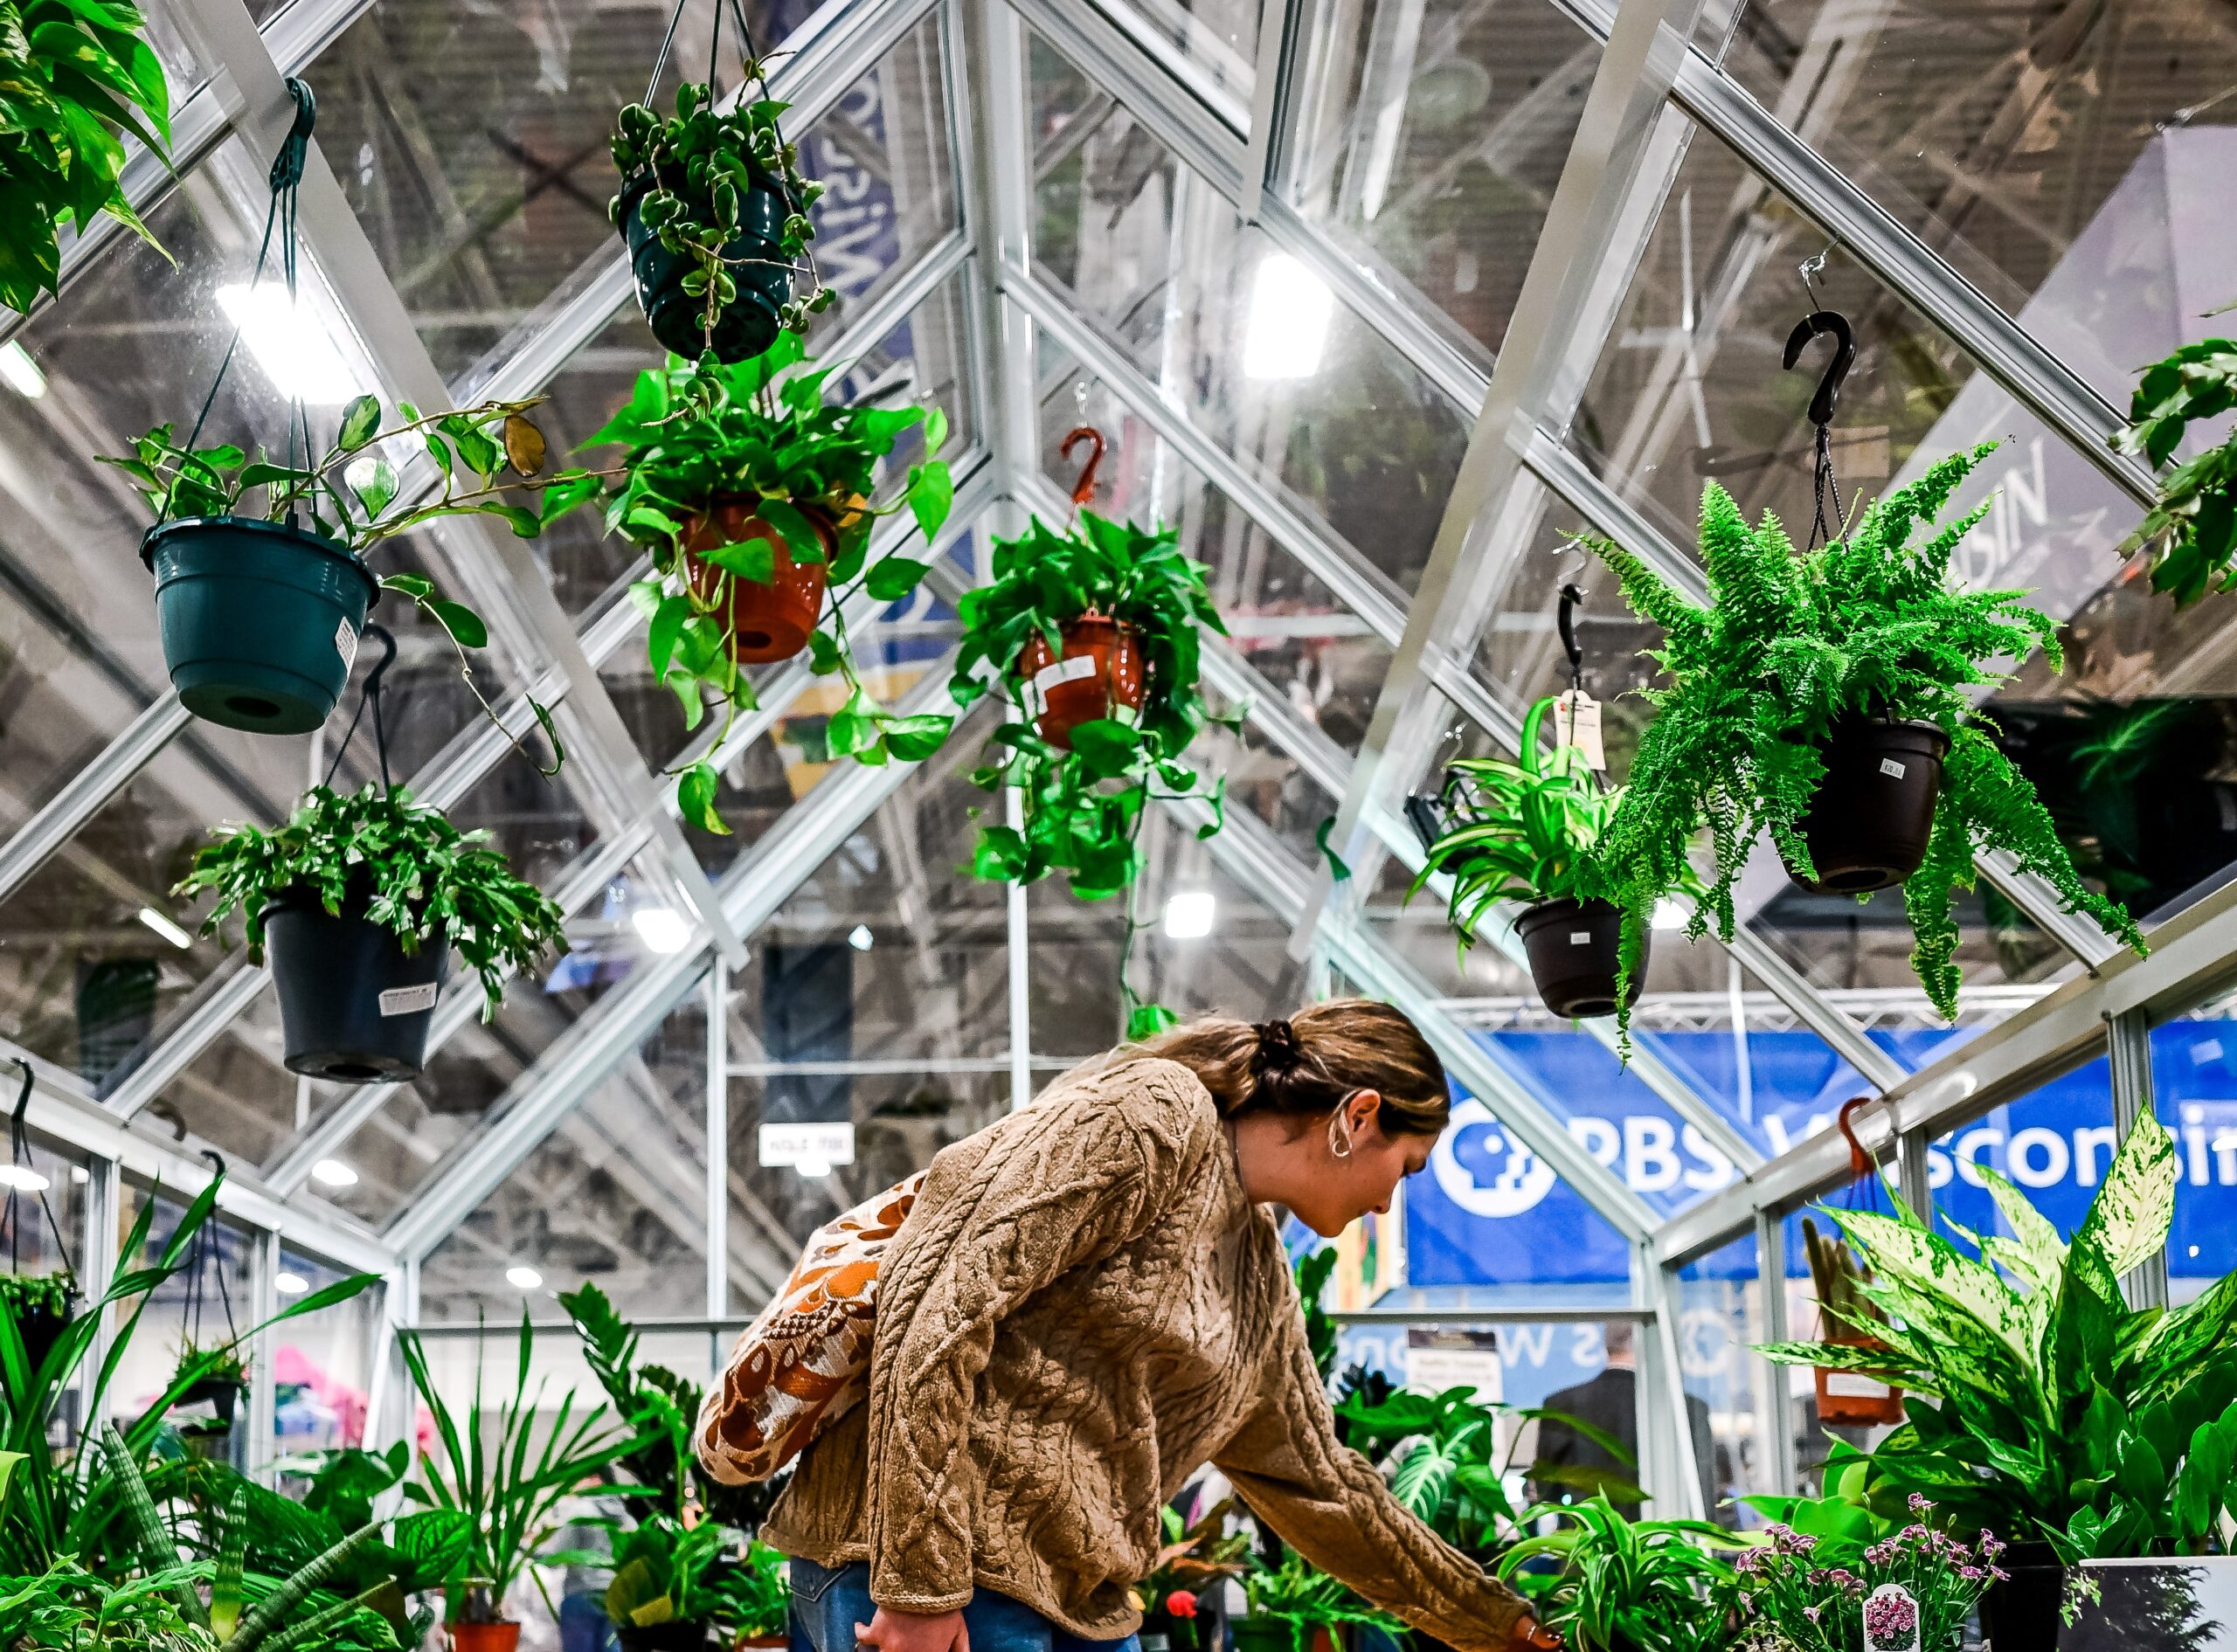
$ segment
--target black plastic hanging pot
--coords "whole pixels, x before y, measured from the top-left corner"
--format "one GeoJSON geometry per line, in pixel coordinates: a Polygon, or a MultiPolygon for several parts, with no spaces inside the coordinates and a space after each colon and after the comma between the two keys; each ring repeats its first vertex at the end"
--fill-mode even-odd
{"type": "Polygon", "coordinates": [[[156,525],[142,539],[142,557],[156,576],[159,632],[171,680],[187,709],[205,721],[252,732],[280,735],[303,733],[319,727],[331,712],[348,679],[359,637],[379,589],[374,577],[348,547],[290,524],[232,516],[177,519],[156,525]]]}
{"type": "MultiPolygon", "coordinates": [[[[1555,1014],[1569,1019],[1592,1019],[1615,1013],[1619,1007],[1617,989],[1620,971],[1621,910],[1611,903],[1596,898],[1583,901],[1569,899],[1544,902],[1529,906],[1515,922],[1515,930],[1524,941],[1532,978],[1544,1003],[1555,1014]]],[[[1622,1007],[1636,1004],[1644,985],[1652,936],[1643,935],[1640,961],[1622,1007]]]]}
{"type": "Polygon", "coordinates": [[[267,953],[280,1000],[287,1071],[344,1085],[408,1081],[422,1074],[433,1013],[450,962],[447,939],[439,936],[424,940],[417,952],[407,955],[395,932],[364,917],[367,896],[353,888],[339,915],[328,912],[313,889],[301,886],[276,895],[265,909],[267,953]]]}
{"type": "Polygon", "coordinates": [[[16,1320],[17,1330],[24,1347],[28,1367],[35,1372],[52,1350],[72,1317],[70,1309],[58,1310],[45,1301],[18,1311],[16,1320]]]}
{"type": "Polygon", "coordinates": [[[1938,726],[1924,722],[1888,722],[1853,715],[1835,724],[1821,752],[1826,772],[1799,826],[1818,877],[1812,882],[1788,867],[1794,881],[1813,893],[1858,895],[1899,885],[1918,869],[1927,852],[1949,740],[1938,726]]]}
{"type": "Polygon", "coordinates": [[[238,1378],[211,1376],[197,1379],[178,1395],[174,1409],[207,1403],[211,1406],[215,1415],[213,1431],[230,1430],[235,1420],[239,1399],[246,1384],[238,1378]]]}
{"type": "MultiPolygon", "coordinates": [[[[752,185],[741,197],[738,233],[722,248],[724,264],[737,286],[737,295],[723,310],[712,331],[711,346],[719,361],[731,363],[747,362],[763,354],[778,337],[782,308],[792,296],[792,270],[779,237],[790,208],[781,183],[757,167],[751,168],[752,185]]],[[[641,222],[641,204],[657,185],[654,173],[646,169],[626,179],[617,200],[620,227],[628,246],[638,301],[657,342],[678,356],[696,361],[710,345],[704,325],[704,299],[684,292],[683,280],[696,266],[683,254],[669,251],[641,222]]]]}

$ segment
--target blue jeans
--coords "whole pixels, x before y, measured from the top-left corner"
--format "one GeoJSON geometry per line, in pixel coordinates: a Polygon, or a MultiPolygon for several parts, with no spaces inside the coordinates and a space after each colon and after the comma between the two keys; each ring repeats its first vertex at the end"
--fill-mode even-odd
{"type": "MultiPolygon", "coordinates": [[[[855,1652],[855,1625],[869,1625],[876,1609],[869,1593],[869,1567],[862,1562],[835,1570],[796,1557],[790,1563],[793,1614],[793,1652],[855,1652]]],[[[962,1610],[973,1652],[1140,1652],[1139,1638],[1131,1635],[1121,1641],[1092,1641],[1076,1635],[1017,1600],[981,1588],[962,1610]]]]}

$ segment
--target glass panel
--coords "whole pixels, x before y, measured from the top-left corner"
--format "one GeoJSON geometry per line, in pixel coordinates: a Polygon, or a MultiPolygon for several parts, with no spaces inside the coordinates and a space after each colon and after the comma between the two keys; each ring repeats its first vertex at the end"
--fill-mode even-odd
{"type": "MultiPolygon", "coordinates": [[[[1080,114],[1037,133],[1035,273],[1064,294],[1088,324],[1098,326],[1173,405],[1231,453],[1264,486],[1287,492],[1401,589],[1417,583],[1467,439],[1467,423],[1445,397],[1340,304],[1319,280],[1241,221],[1230,206],[1114,106],[1092,99],[1080,114]]],[[[1065,88],[1035,85],[1036,105],[1064,102],[1065,88]]],[[[1043,354],[1043,383],[1072,369],[1043,354]]]]}
{"type": "Polygon", "coordinates": [[[1495,0],[1492,4],[1385,0],[1361,8],[1317,45],[1326,83],[1315,86],[1291,195],[1303,212],[1330,228],[1348,249],[1412,288],[1466,332],[1483,357],[1499,348],[1599,63],[1600,45],[1545,0],[1495,0]]]}
{"type": "Polygon", "coordinates": [[[10,1272],[27,1276],[58,1272],[78,1273],[86,1242],[87,1190],[90,1179],[89,1161],[81,1151],[53,1142],[35,1132],[27,1132],[23,1152],[9,1154],[9,1164],[45,1181],[44,1187],[10,1185],[0,1211],[0,1227],[4,1227],[10,1272]]]}
{"type": "Polygon", "coordinates": [[[1735,1496],[1776,1491],[1760,1425],[1768,1372],[1752,1347],[1769,1340],[1753,1232],[1684,1268],[1674,1282],[1679,1372],[1705,1509],[1712,1519],[1733,1528],[1763,1524],[1752,1510],[1725,1505],[1735,1496]]]}
{"type": "Polygon", "coordinates": [[[2176,1137],[2181,1173],[2167,1254],[2171,1300],[2178,1305],[2202,1294],[2226,1274],[2237,1242],[2237,1026],[2221,1017],[2203,1013],[2152,1029],[2153,1094],[2158,1117],[2176,1137]]]}
{"type": "MultiPolygon", "coordinates": [[[[253,1288],[254,1241],[250,1232],[215,1214],[202,1230],[200,1267],[183,1270],[148,1296],[134,1334],[123,1350],[109,1392],[110,1407],[117,1415],[135,1415],[162,1395],[175,1374],[186,1343],[205,1351],[220,1345],[255,1323],[253,1288]]],[[[166,1192],[153,1192],[127,1179],[115,1241],[121,1246],[149,1198],[156,1199],[156,1213],[140,1255],[121,1259],[142,1267],[154,1266],[184,1213],[186,1205],[166,1192]]]]}
{"type": "MultiPolygon", "coordinates": [[[[285,1322],[268,1335],[273,1350],[275,1396],[274,1453],[285,1455],[359,1445],[364,1439],[372,1352],[382,1310],[382,1289],[377,1286],[343,1303],[285,1322]]],[[[340,1282],[351,1273],[282,1246],[275,1282],[283,1310],[292,1298],[340,1282]]]]}
{"type": "Polygon", "coordinates": [[[553,1318],[551,1296],[592,1281],[635,1317],[702,1315],[705,1308],[705,1035],[703,995],[689,996],[575,1108],[483,1203],[431,1252],[422,1267],[422,1313],[430,1323],[512,1319],[527,1297],[534,1317],[553,1318]]]}
{"type": "Polygon", "coordinates": [[[1196,89],[1221,105],[1243,126],[1248,126],[1255,83],[1256,58],[1264,0],[1122,0],[1123,9],[1136,15],[1150,34],[1177,50],[1196,89]]]}
{"type": "Polygon", "coordinates": [[[2218,8],[2193,0],[2147,6],[2033,12],[1984,0],[1896,0],[1859,9],[1813,0],[1747,0],[1734,20],[1722,62],[1778,119],[1811,142],[2117,405],[2125,406],[2138,369],[2183,342],[2227,329],[2206,315],[2232,298],[2227,273],[2234,245],[2216,205],[2235,149],[2227,93],[2237,76],[2237,43],[2218,8]]]}

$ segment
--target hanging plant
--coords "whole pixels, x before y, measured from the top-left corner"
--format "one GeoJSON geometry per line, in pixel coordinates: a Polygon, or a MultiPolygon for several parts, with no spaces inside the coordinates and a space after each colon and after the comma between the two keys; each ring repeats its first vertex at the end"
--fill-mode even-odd
{"type": "Polygon", "coordinates": [[[235,1420],[239,1400],[248,1387],[248,1369],[236,1345],[230,1342],[199,1350],[190,1337],[183,1344],[171,1383],[177,1392],[174,1410],[208,1406],[211,1409],[209,1420],[190,1420],[181,1424],[182,1432],[223,1434],[230,1430],[235,1420]]]}
{"type": "Polygon", "coordinates": [[[66,1269],[52,1273],[31,1275],[11,1273],[0,1275],[0,1317],[13,1325],[24,1349],[27,1370],[37,1371],[72,1317],[77,1290],[75,1276],[66,1269]]]}
{"type": "Polygon", "coordinates": [[[1526,903],[1513,927],[1524,942],[1534,982],[1548,1010],[1565,1018],[1589,1018],[1631,1011],[1645,982],[1652,926],[1587,889],[1588,863],[1623,799],[1623,788],[1605,789],[1579,746],[1562,743],[1548,751],[1541,743],[1555,696],[1534,702],[1523,721],[1519,762],[1492,758],[1455,760],[1436,797],[1409,798],[1407,809],[1426,846],[1426,858],[1406,897],[1409,901],[1436,875],[1451,879],[1447,916],[1463,954],[1476,944],[1484,916],[1500,902],[1526,903]],[[1627,978],[1623,966],[1626,944],[1635,963],[1627,978]]]}
{"type": "Polygon", "coordinates": [[[1225,778],[1210,784],[1181,759],[1208,721],[1236,726],[1242,715],[1214,716],[1199,688],[1199,625],[1225,635],[1201,564],[1182,552],[1174,529],[1146,530],[1082,511],[1076,528],[1060,534],[1035,519],[1022,538],[994,541],[992,583],[965,592],[958,605],[963,630],[951,695],[966,709],[1000,681],[1020,714],[993,732],[987,761],[972,778],[984,790],[1019,789],[1024,826],[981,825],[969,870],[980,879],[1028,883],[1057,870],[1066,873],[1072,893],[1088,901],[1129,894],[1126,945],[1120,967],[1130,1039],[1149,1036],[1173,1022],[1170,1011],[1139,1001],[1125,975],[1137,924],[1130,895],[1142,864],[1138,839],[1150,802],[1192,798],[1208,803],[1214,817],[1196,835],[1211,837],[1222,822],[1225,778]]]}
{"type": "MultiPolygon", "coordinates": [[[[856,589],[885,604],[907,598],[929,572],[928,563],[890,555],[869,563],[869,539],[876,520],[907,508],[929,544],[946,521],[952,501],[952,478],[937,452],[946,441],[946,418],[937,407],[828,406],[822,394],[832,370],[804,359],[799,340],[786,334],[760,357],[733,365],[676,361],[641,373],[629,403],[583,446],[625,445],[620,480],[604,495],[607,528],[652,552],[654,568],[631,591],[649,620],[648,665],[681,702],[688,727],[697,728],[710,695],[724,707],[724,725],[757,704],[745,666],[811,652],[813,671],[843,681],[848,697],[826,730],[829,754],[871,765],[924,759],[943,743],[954,720],[945,715],[897,715],[876,702],[862,681],[846,630],[842,607],[856,589]],[[880,466],[913,430],[925,456],[884,502],[874,502],[880,466]]],[[[714,833],[728,832],[715,806],[718,777],[704,760],[684,770],[678,789],[684,818],[714,833]]],[[[598,492],[573,482],[549,496],[552,517],[598,492]]]]}
{"type": "Polygon", "coordinates": [[[211,890],[217,897],[203,929],[207,934],[238,909],[252,962],[270,961],[280,998],[287,1070],[344,1084],[411,1079],[422,1071],[428,1029],[454,947],[480,979],[486,1021],[495,1014],[508,972],[527,972],[561,937],[564,912],[546,894],[517,876],[482,830],[461,833],[439,811],[414,804],[407,791],[370,782],[353,796],[315,786],[285,826],[271,832],[246,824],[212,835],[173,895],[191,897],[211,890]]]}
{"type": "Polygon", "coordinates": [[[762,353],[785,331],[799,332],[833,300],[818,279],[809,250],[815,232],[807,214],[823,187],[800,174],[796,148],[784,138],[779,120],[789,106],[771,97],[764,69],[736,0],[717,0],[707,79],[678,86],[673,116],[663,118],[652,107],[684,0],[678,1],[644,99],[620,110],[612,141],[612,156],[622,181],[608,214],[628,245],[639,303],[657,341],[676,355],[741,363],[762,353]],[[740,96],[731,108],[720,108],[712,89],[725,5],[734,18],[743,59],[740,96]],[[794,296],[796,276],[806,280],[805,293],[794,296]]]}
{"type": "MultiPolygon", "coordinates": [[[[2233,438],[2162,474],[2157,498],[2142,522],[2117,548],[2123,556],[2143,553],[2155,589],[2171,592],[2178,606],[2195,603],[2211,588],[2227,591],[2237,579],[2232,570],[2233,552],[2237,552],[2237,438],[2233,438]]],[[[2129,425],[2109,439],[2116,451],[2144,457],[2155,471],[2165,470],[2192,424],[2220,420],[2237,405],[2237,341],[2213,338],[2186,344],[2144,372],[2132,397],[2129,425]]]]}
{"type": "Polygon", "coordinates": [[[84,232],[105,212],[162,251],[120,188],[126,156],[121,136],[127,132],[168,164],[170,100],[161,65],[144,38],[144,17],[127,0],[0,0],[0,306],[27,314],[43,294],[55,294],[59,276],[58,232],[66,223],[84,232]]]}
{"type": "MultiPolygon", "coordinates": [[[[1971,692],[2003,681],[1991,663],[2041,652],[2055,670],[2060,660],[2054,624],[2012,591],[1970,591],[1948,584],[1950,557],[1986,505],[1913,546],[1914,529],[1931,522],[1992,444],[1937,462],[1919,481],[1867,508],[1840,539],[1798,555],[1774,517],[1752,528],[1721,486],[1706,487],[1700,536],[1713,602],[1705,609],[1685,600],[1638,557],[1607,542],[1590,542],[1616,573],[1632,607],[1666,632],[1656,659],[1669,683],[1647,694],[1659,713],[1642,737],[1625,794],[1599,840],[1586,883],[1645,925],[1657,902],[1683,884],[1695,834],[1707,829],[1715,866],[1688,932],[1733,933],[1733,888],[1758,833],[1767,831],[1792,874],[1807,886],[1858,894],[1901,881],[1915,943],[1911,960],[1936,1011],[1954,1019],[1959,978],[1952,892],[1973,886],[1975,854],[1997,847],[2050,885],[2064,904],[2141,952],[2142,938],[2126,910],[2083,885],[2033,786],[2000,751],[1971,692]]],[[[1636,974],[1641,959],[1627,937],[1624,969],[1636,974]]]]}

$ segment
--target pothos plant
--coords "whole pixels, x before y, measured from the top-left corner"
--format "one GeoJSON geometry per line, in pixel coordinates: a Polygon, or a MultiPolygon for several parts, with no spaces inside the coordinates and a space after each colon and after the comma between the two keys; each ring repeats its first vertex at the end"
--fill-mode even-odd
{"type": "MultiPolygon", "coordinates": [[[[2232,438],[2167,471],[2159,480],[2158,494],[2144,519],[2117,548],[2123,556],[2143,553],[2154,588],[2171,593],[2178,605],[2188,605],[2213,589],[2227,591],[2237,579],[2231,564],[2237,550],[2237,438],[2232,438]]],[[[2144,371],[2131,398],[2129,424],[2109,439],[2116,451],[2144,458],[2156,472],[2168,467],[2190,425],[2220,418],[2237,407],[2237,341],[2211,337],[2185,345],[2144,371]]]]}
{"type": "MultiPolygon", "coordinates": [[[[738,273],[725,260],[724,250],[739,233],[746,197],[756,190],[775,190],[784,206],[775,240],[788,277],[804,272],[811,280],[807,295],[787,298],[779,309],[779,323],[787,333],[805,330],[807,316],[828,308],[833,295],[816,278],[810,249],[816,231],[807,212],[822,195],[824,186],[800,175],[796,146],[784,140],[778,121],[789,105],[769,98],[763,65],[757,59],[745,63],[743,82],[762,94],[727,110],[718,108],[708,83],[687,81],[677,87],[675,114],[663,118],[645,103],[631,103],[619,112],[610,149],[623,180],[649,172],[654,183],[638,207],[641,222],[668,252],[682,256],[692,266],[683,278],[683,291],[702,303],[703,338],[711,342],[726,308],[738,298],[738,273]]],[[[623,197],[615,197],[608,212],[617,230],[624,225],[623,197]]]]}
{"type": "Polygon", "coordinates": [[[1023,826],[981,824],[968,870],[980,879],[1028,883],[1056,871],[1066,873],[1072,894],[1087,901],[1128,894],[1126,950],[1120,968],[1130,1040],[1150,1036],[1174,1023],[1171,1011],[1139,1001],[1125,975],[1137,923],[1131,894],[1142,864],[1138,839],[1150,803],[1190,799],[1209,809],[1199,839],[1213,836],[1223,823],[1225,779],[1209,783],[1181,758],[1206,722],[1238,726],[1243,714],[1215,715],[1201,692],[1198,626],[1227,634],[1209,594],[1205,566],[1185,555],[1174,529],[1146,529],[1082,511],[1077,528],[1059,533],[1034,518],[1025,536],[994,542],[991,582],[966,592],[958,605],[963,632],[950,693],[966,709],[1000,682],[1020,708],[1028,703],[1023,655],[1035,636],[1061,658],[1063,625],[1091,614],[1134,630],[1146,662],[1144,702],[1133,721],[1105,715],[1074,726],[1069,751],[1045,741],[1031,718],[1021,715],[997,727],[973,782],[991,792],[1015,786],[1023,804],[1023,826]]]}
{"type": "Polygon", "coordinates": [[[2140,952],[2142,937],[2126,910],[2084,885],[2033,787],[2002,752],[1973,693],[2005,680],[1993,663],[2040,653],[2055,670],[2062,659],[2053,623],[2012,591],[1971,591],[1950,583],[1951,554],[1988,509],[1985,503],[1914,545],[1993,443],[1937,462],[1917,481],[1866,508],[1841,539],[1799,555],[1774,516],[1751,527],[1731,496],[1714,480],[1704,489],[1700,543],[1712,599],[1706,608],[1685,599],[1641,558],[1606,541],[1588,541],[1616,572],[1631,606],[1665,630],[1665,646],[1652,653],[1668,681],[1645,692],[1658,713],[1642,736],[1625,792],[1588,864],[1585,886],[1625,909],[1624,978],[1638,962],[1637,939],[1659,900],[1684,883],[1694,837],[1706,827],[1715,864],[1688,930],[1732,937],[1734,888],[1758,833],[1767,831],[1789,865],[1805,875],[1814,870],[1800,826],[1826,769],[1819,750],[1838,721],[1853,715],[1933,722],[1950,741],[1925,860],[1903,886],[1917,973],[1937,1012],[1954,1019],[1959,979],[1953,891],[1973,887],[1975,852],[1997,847],[2051,886],[2067,910],[2083,914],[2140,952]]]}
{"type": "Polygon", "coordinates": [[[0,0],[0,306],[25,313],[59,280],[59,229],[67,223],[82,233],[104,212],[157,245],[121,190],[126,156],[120,135],[128,132],[157,157],[168,160],[170,105],[162,66],[145,38],[143,14],[128,0],[0,0]]]}
{"type": "MultiPolygon", "coordinates": [[[[488,401],[463,410],[431,414],[401,401],[385,418],[379,398],[367,393],[346,404],[331,445],[302,463],[276,463],[261,449],[253,456],[237,444],[187,445],[166,422],[135,439],[131,454],[96,456],[130,476],[158,520],[227,516],[296,523],[358,556],[433,520],[473,514],[496,515],[521,537],[536,537],[544,520],[532,497],[554,486],[562,502],[599,485],[578,471],[544,476],[546,441],[527,414],[542,398],[488,401]],[[438,486],[405,500],[395,455],[424,450],[438,473],[438,486]]],[[[378,577],[380,588],[406,598],[441,628],[458,651],[461,676],[493,721],[496,715],[476,685],[466,651],[487,646],[487,626],[472,608],[440,595],[422,575],[398,573],[378,577]]],[[[562,750],[548,708],[530,700],[555,755],[562,750]]]]}
{"type": "Polygon", "coordinates": [[[394,933],[407,954],[428,942],[455,946],[479,978],[485,993],[484,1020],[494,1017],[509,972],[530,972],[541,955],[561,938],[564,913],[551,897],[515,874],[503,854],[488,847],[487,831],[460,832],[440,811],[415,804],[403,788],[385,791],[371,781],[352,796],[315,786],[286,824],[273,831],[246,824],[218,834],[202,848],[172,894],[190,898],[211,890],[217,897],[203,928],[211,933],[230,913],[241,912],[251,961],[262,962],[266,908],[282,891],[301,888],[312,890],[328,912],[338,914],[353,894],[364,898],[365,919],[394,933]]]}
{"type": "MultiPolygon", "coordinates": [[[[848,639],[844,606],[857,589],[881,604],[906,598],[930,572],[928,563],[891,554],[869,561],[870,538],[877,520],[907,509],[929,544],[946,521],[954,496],[950,468],[936,456],[948,432],[939,408],[830,405],[823,395],[834,370],[806,360],[799,339],[786,332],[761,357],[729,366],[708,356],[694,365],[675,359],[640,374],[630,400],[583,447],[624,446],[619,479],[604,494],[607,529],[652,552],[653,570],[632,587],[632,598],[649,618],[648,660],[653,674],[678,696],[688,728],[697,729],[710,695],[724,707],[724,725],[757,705],[751,680],[738,661],[731,598],[737,581],[769,584],[775,577],[773,546],[765,538],[693,546],[717,505],[742,501],[779,536],[794,563],[826,564],[825,531],[836,547],[828,554],[828,601],[808,639],[813,672],[843,681],[848,698],[826,729],[828,752],[871,765],[925,758],[945,739],[954,718],[945,715],[897,715],[879,704],[864,686],[848,639]],[[881,466],[913,432],[924,454],[883,502],[876,501],[881,466]]],[[[678,788],[684,817],[714,833],[729,831],[716,808],[717,771],[703,759],[685,768],[678,788]]],[[[579,472],[547,494],[546,522],[599,492],[579,472]]]]}

